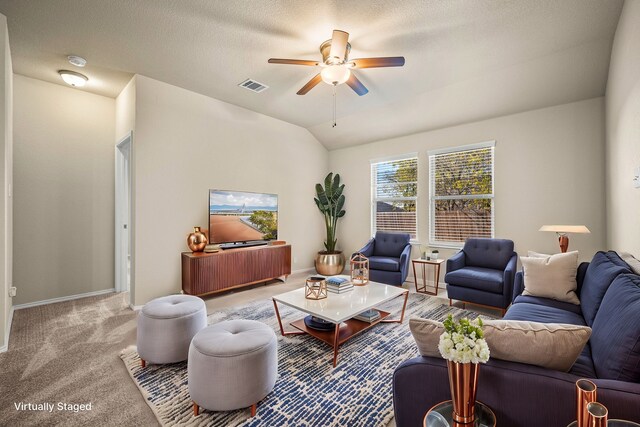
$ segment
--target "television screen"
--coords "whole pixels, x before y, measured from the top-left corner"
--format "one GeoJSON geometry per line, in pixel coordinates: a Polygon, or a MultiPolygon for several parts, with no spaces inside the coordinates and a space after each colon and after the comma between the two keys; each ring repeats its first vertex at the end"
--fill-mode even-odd
{"type": "Polygon", "coordinates": [[[277,195],[272,194],[215,190],[209,190],[209,243],[213,244],[256,241],[277,239],[278,205],[277,195]]]}

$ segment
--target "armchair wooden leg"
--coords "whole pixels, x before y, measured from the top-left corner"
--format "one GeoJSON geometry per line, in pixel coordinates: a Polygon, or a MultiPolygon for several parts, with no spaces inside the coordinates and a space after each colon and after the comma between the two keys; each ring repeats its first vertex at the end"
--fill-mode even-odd
{"type": "Polygon", "coordinates": [[[254,417],[256,414],[257,407],[257,403],[253,403],[255,404],[251,405],[251,417],[254,417]]]}
{"type": "Polygon", "coordinates": [[[144,359],[140,359],[141,363],[141,367],[144,368],[146,367],[146,361],[144,359]]]}
{"type": "Polygon", "coordinates": [[[452,306],[452,299],[449,299],[449,306],[452,306]]]}
{"type": "Polygon", "coordinates": [[[199,414],[199,407],[197,403],[193,402],[193,410],[194,416],[198,416],[199,414]]]}
{"type": "Polygon", "coordinates": [[[504,317],[506,313],[506,309],[501,309],[501,317],[504,317]]]}

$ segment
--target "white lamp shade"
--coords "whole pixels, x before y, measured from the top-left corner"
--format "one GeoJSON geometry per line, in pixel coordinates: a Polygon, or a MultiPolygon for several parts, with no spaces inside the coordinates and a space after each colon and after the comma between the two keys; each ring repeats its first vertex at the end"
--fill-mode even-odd
{"type": "Polygon", "coordinates": [[[67,70],[60,70],[59,73],[61,77],[65,82],[71,86],[76,87],[81,87],[85,85],[88,80],[88,78],[83,74],[67,70]]]}
{"type": "Polygon", "coordinates": [[[543,225],[538,231],[543,231],[561,233],[571,233],[586,234],[591,232],[586,226],[582,225],[543,225]]]}
{"type": "Polygon", "coordinates": [[[345,82],[349,79],[351,72],[347,66],[343,65],[330,65],[322,69],[321,73],[321,77],[324,82],[331,85],[336,85],[341,84],[345,82]]]}

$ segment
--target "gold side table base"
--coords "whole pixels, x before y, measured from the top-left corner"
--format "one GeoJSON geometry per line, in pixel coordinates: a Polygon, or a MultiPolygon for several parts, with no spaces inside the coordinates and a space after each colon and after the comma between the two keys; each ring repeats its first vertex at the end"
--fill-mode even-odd
{"type": "Polygon", "coordinates": [[[496,417],[492,410],[486,405],[476,400],[475,409],[476,418],[475,422],[464,424],[453,421],[453,405],[451,399],[437,404],[430,409],[426,414],[423,421],[423,427],[496,427],[496,417]]]}

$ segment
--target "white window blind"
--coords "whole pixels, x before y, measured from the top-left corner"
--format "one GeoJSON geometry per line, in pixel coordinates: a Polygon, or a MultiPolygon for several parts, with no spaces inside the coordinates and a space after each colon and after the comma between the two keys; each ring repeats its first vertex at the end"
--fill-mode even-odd
{"type": "Polygon", "coordinates": [[[429,245],[459,247],[468,237],[494,237],[494,142],[459,148],[461,149],[429,153],[430,177],[430,230],[429,245]]]}
{"type": "Polygon", "coordinates": [[[410,234],[412,239],[417,239],[417,156],[415,156],[384,161],[372,162],[371,167],[372,197],[372,222],[373,234],[377,231],[404,232],[410,234]]]}

